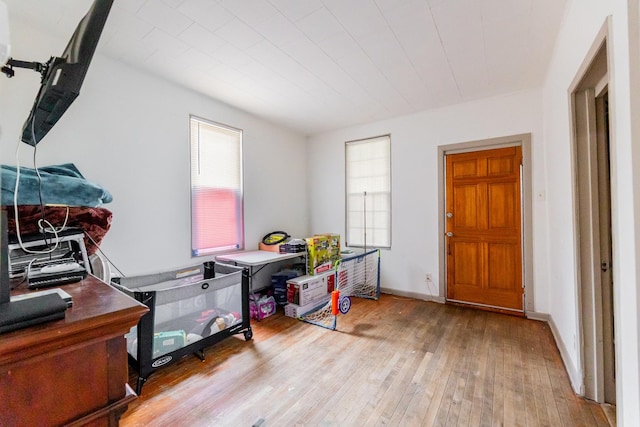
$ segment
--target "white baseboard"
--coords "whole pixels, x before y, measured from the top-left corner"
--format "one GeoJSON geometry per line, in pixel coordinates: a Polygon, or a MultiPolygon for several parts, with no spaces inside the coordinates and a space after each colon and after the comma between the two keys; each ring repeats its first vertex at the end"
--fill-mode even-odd
{"type": "Polygon", "coordinates": [[[415,292],[403,291],[394,289],[382,288],[380,289],[381,293],[399,296],[416,299],[435,302],[440,303],[445,303],[445,298],[443,297],[420,293],[415,292]]]}
{"type": "Polygon", "coordinates": [[[540,313],[531,311],[527,311],[525,314],[526,318],[533,320],[537,320],[546,322],[548,323],[550,319],[550,315],[546,313],[540,313]]]}
{"type": "Polygon", "coordinates": [[[564,343],[560,338],[559,332],[552,317],[546,314],[548,318],[547,322],[549,325],[555,341],[558,348],[573,389],[576,394],[583,396],[585,392],[581,374],[572,363],[571,358],[564,343]]]}

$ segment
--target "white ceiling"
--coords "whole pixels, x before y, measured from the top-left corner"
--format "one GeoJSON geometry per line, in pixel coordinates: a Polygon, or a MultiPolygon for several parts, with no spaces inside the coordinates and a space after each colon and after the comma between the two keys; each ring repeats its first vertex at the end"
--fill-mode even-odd
{"type": "MultiPolygon", "coordinates": [[[[99,52],[170,80],[264,118],[308,134],[394,117],[480,98],[541,86],[567,0],[115,0],[98,48],[99,52]]],[[[5,0],[11,15],[68,39],[93,0],[5,0]]]]}

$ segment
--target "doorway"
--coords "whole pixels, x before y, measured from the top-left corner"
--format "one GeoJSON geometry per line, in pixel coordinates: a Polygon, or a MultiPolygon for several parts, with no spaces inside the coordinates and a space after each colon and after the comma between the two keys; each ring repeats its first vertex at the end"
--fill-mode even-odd
{"type": "Polygon", "coordinates": [[[573,143],[576,208],[576,247],[578,251],[578,289],[580,308],[581,355],[585,397],[603,403],[616,404],[615,363],[615,343],[613,297],[611,198],[609,145],[608,62],[606,34],[603,34],[598,44],[593,48],[583,72],[578,77],[571,93],[574,134],[573,143]]]}
{"type": "Polygon", "coordinates": [[[470,305],[485,309],[524,316],[522,237],[522,146],[512,146],[503,148],[474,151],[446,155],[445,205],[446,209],[446,265],[447,301],[451,303],[470,305]]]}

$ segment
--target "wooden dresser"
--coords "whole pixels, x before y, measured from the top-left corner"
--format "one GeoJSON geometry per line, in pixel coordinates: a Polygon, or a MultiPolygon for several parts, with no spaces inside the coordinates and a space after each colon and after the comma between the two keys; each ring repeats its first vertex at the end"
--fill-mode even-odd
{"type": "MultiPolygon", "coordinates": [[[[128,366],[126,344],[124,336],[146,311],[147,307],[92,276],[88,277],[81,282],[60,286],[73,297],[73,307],[67,309],[64,319],[33,326],[0,335],[0,426],[30,426],[71,425],[109,426],[118,425],[119,418],[136,395],[128,384],[128,366]]],[[[12,294],[25,293],[19,286],[12,294]]]]}

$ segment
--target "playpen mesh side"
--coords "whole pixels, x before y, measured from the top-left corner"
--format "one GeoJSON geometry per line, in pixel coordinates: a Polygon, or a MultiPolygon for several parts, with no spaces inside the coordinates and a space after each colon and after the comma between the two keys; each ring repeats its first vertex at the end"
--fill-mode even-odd
{"type": "MultiPolygon", "coordinates": [[[[216,264],[216,278],[203,280],[202,269],[197,266],[180,270],[134,277],[121,278],[119,283],[113,285],[135,298],[135,293],[153,293],[155,298],[154,309],[153,330],[147,332],[153,335],[165,333],[184,337],[181,347],[216,332],[207,328],[207,333],[203,333],[203,325],[208,325],[212,317],[227,316],[228,320],[224,325],[225,329],[242,322],[242,268],[216,264]],[[231,312],[234,317],[228,317],[231,312]]],[[[136,346],[137,326],[134,326],[126,337],[130,353],[137,359],[136,346]]],[[[154,352],[154,357],[160,356],[164,352],[154,352]]]]}
{"type": "MultiPolygon", "coordinates": [[[[372,299],[378,299],[380,294],[380,286],[379,271],[380,255],[379,250],[373,250],[363,254],[347,258],[343,258],[337,266],[337,288],[340,292],[340,297],[356,297],[372,299]]],[[[307,322],[333,330],[337,329],[337,316],[332,314],[332,302],[330,301],[315,310],[302,316],[301,319],[307,322]]]]}

